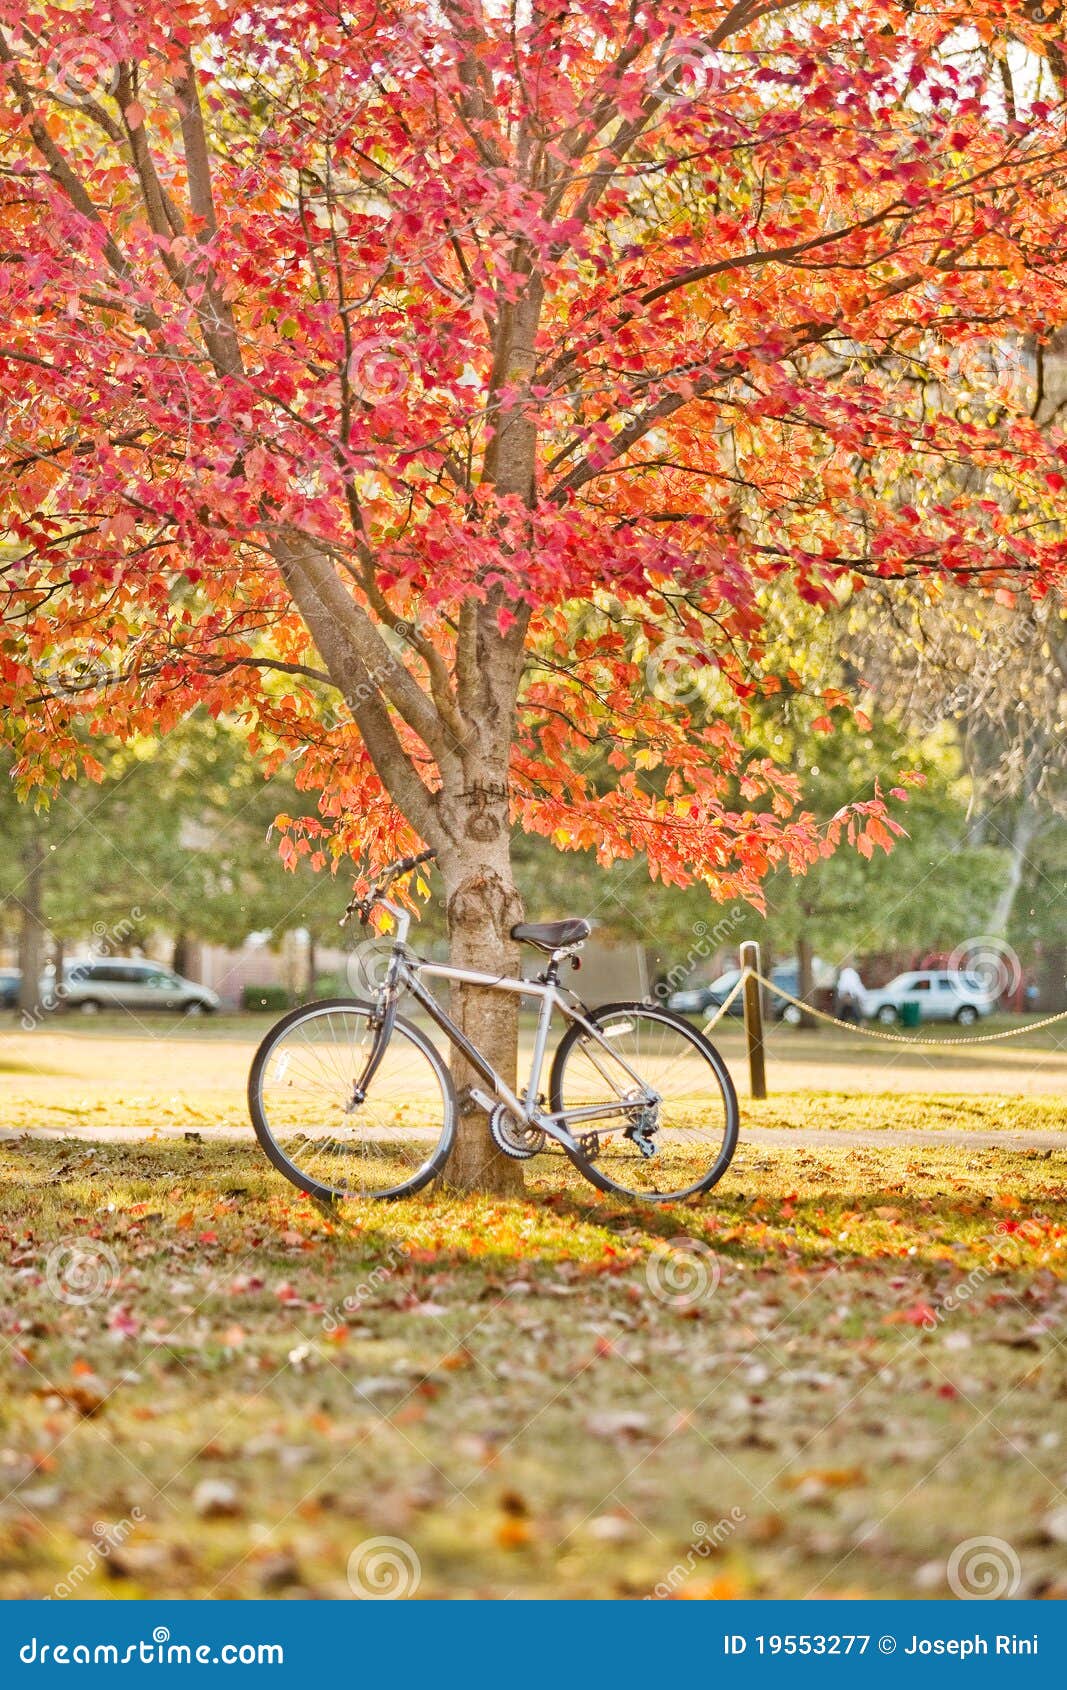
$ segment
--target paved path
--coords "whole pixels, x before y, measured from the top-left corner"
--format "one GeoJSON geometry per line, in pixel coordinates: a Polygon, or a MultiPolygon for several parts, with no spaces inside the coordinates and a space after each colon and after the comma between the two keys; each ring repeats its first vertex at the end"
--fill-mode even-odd
{"type": "MultiPolygon", "coordinates": [[[[1033,1149],[1067,1151],[1067,1131],[988,1131],[949,1129],[927,1131],[907,1129],[865,1130],[861,1129],[783,1128],[748,1126],[742,1121],[738,1151],[743,1155],[745,1147],[760,1148],[913,1146],[918,1149],[950,1145],[971,1148],[1003,1148],[1018,1151],[1033,1149]]],[[[96,1125],[78,1126],[75,1130],[35,1129],[27,1133],[0,1127],[0,1143],[23,1139],[88,1142],[141,1143],[151,1136],[142,1128],[112,1128],[96,1125]]],[[[151,1135],[154,1140],[194,1138],[256,1144],[251,1126],[244,1129],[201,1127],[194,1130],[163,1125],[151,1135]]]]}

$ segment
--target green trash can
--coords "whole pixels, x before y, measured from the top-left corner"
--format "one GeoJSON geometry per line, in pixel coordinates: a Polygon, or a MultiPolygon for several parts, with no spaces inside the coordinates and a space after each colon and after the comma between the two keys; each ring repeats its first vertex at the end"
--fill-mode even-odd
{"type": "Polygon", "coordinates": [[[921,1004],[914,1000],[903,1001],[900,1007],[900,1021],[903,1027],[911,1029],[919,1028],[921,1021],[921,1004]]]}

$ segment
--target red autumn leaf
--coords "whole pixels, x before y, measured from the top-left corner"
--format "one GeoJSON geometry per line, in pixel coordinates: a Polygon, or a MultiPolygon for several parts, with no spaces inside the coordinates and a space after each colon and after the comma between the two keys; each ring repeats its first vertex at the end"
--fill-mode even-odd
{"type": "Polygon", "coordinates": [[[921,1301],[906,1309],[895,1310],[885,1317],[885,1324],[905,1324],[928,1329],[937,1324],[937,1313],[925,1302],[921,1301]]]}

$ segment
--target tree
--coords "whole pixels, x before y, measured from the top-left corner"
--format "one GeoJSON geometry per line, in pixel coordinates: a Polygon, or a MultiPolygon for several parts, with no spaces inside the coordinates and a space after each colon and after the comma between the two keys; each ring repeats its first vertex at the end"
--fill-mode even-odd
{"type": "MultiPolygon", "coordinates": [[[[438,850],[454,961],[494,971],[516,965],[509,931],[520,910],[509,853],[512,822],[610,862],[640,852],[667,883],[703,879],[717,897],[752,897],[775,864],[808,865],[846,829],[796,812],[797,782],[772,759],[748,759],[725,721],[700,722],[645,681],[680,641],[742,698],[776,684],[761,668],[759,581],[789,571],[805,598],[828,606],[838,580],[942,570],[968,584],[1011,578],[1037,586],[1065,560],[1058,527],[1036,526],[1063,485],[1061,444],[1015,413],[981,425],[936,408],[917,419],[883,360],[927,336],[947,346],[1056,320],[1063,232],[1064,112],[1048,100],[1005,114],[957,54],[960,29],[1007,40],[1003,0],[925,10],[890,0],[828,7],[759,0],[565,0],[524,10],[473,0],[346,9],[336,0],[156,0],[75,5],[0,0],[3,273],[9,324],[0,352],[9,548],[2,685],[26,787],[91,764],[78,732],[168,731],[195,704],[239,713],[285,746],[306,744],[300,780],[320,806],[290,832],[289,855],[359,852],[376,861],[421,839],[438,850]],[[930,505],[920,491],[963,463],[982,470],[930,505]]],[[[458,1019],[505,1075],[515,1066],[515,1005],[465,987],[458,1019]]],[[[518,1181],[466,1120],[451,1171],[462,1183],[518,1181]]],[[[1012,30],[1043,51],[1043,30],[1010,5],[1012,30]]],[[[878,800],[847,824],[854,837],[879,821],[878,800]]]]}
{"type": "Polygon", "coordinates": [[[139,739],[98,747],[103,773],[101,782],[69,781],[53,803],[40,811],[16,802],[11,782],[12,755],[0,749],[0,904],[16,915],[22,971],[22,1008],[32,1010],[40,1001],[39,978],[48,934],[61,945],[80,941],[111,953],[166,935],[176,944],[175,966],[183,971],[181,948],[191,938],[238,946],[253,929],[281,938],[287,931],[305,927],[314,939],[337,934],[337,887],[306,872],[296,883],[264,841],[279,808],[295,800],[291,767],[282,770],[267,784],[234,726],[192,715],[164,740],[139,739]]]}
{"type": "MultiPolygon", "coordinates": [[[[982,914],[1003,878],[1005,852],[968,842],[968,785],[958,748],[947,730],[926,735],[922,740],[887,718],[863,727],[848,725],[832,736],[814,735],[795,725],[795,765],[805,772],[805,792],[817,817],[831,816],[875,775],[887,786],[903,768],[910,787],[902,837],[898,836],[891,855],[839,853],[816,864],[803,876],[771,875],[766,885],[769,931],[780,948],[784,941],[802,957],[816,947],[836,959],[873,950],[950,948],[981,930],[982,914]]],[[[809,995],[812,982],[808,978],[801,995],[809,995]]]]}

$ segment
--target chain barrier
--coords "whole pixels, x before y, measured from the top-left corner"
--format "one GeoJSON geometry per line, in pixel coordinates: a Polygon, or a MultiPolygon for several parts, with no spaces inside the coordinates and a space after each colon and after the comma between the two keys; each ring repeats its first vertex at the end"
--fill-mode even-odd
{"type": "Polygon", "coordinates": [[[1067,1019],[1067,1011],[1062,1011],[1019,1027],[988,1034],[962,1036],[948,1040],[931,1040],[886,1032],[841,1019],[806,1003],[764,976],[757,970],[746,968],[714,1015],[703,1026],[706,1033],[727,1011],[732,1001],[742,989],[747,977],[752,974],[766,990],[788,1002],[804,1014],[859,1036],[906,1046],[913,1049],[954,1050],[975,1045],[997,1042],[1030,1033],[1067,1019]]]}

